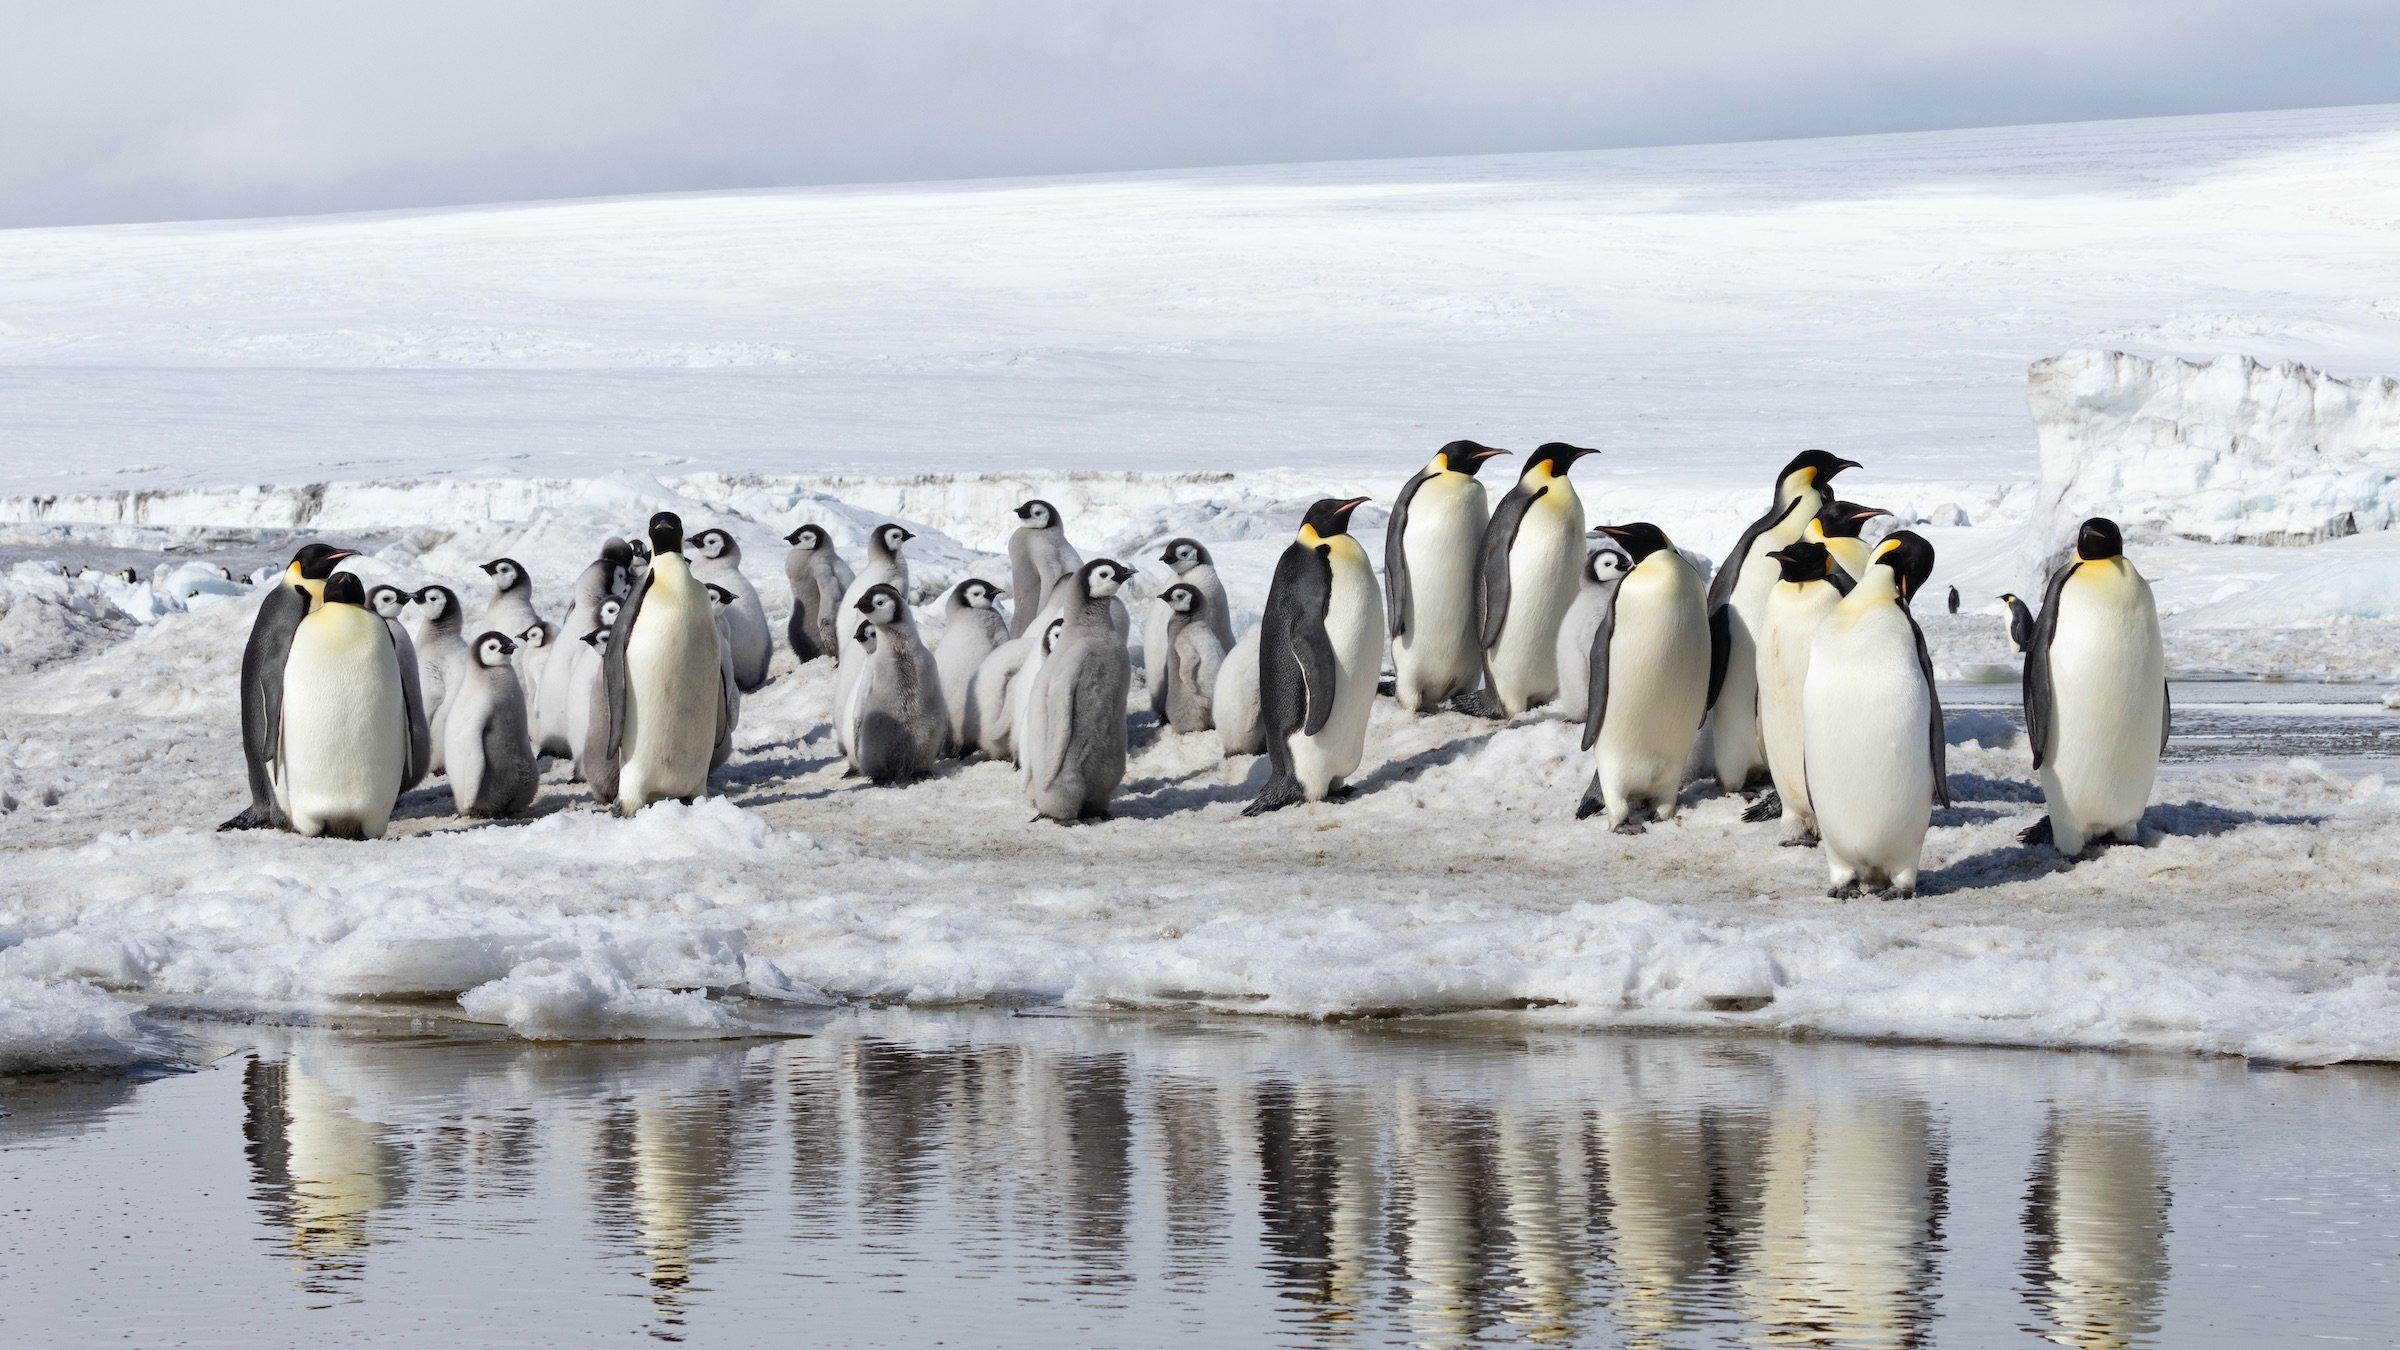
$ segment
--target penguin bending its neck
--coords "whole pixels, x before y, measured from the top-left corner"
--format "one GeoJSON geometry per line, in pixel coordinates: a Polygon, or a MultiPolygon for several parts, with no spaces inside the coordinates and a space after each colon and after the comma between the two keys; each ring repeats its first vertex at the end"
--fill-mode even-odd
{"type": "Polygon", "coordinates": [[[1483,535],[1477,571],[1479,639],[1483,648],[1487,711],[1510,718],[1554,699],[1560,677],[1556,660],[1556,634],[1580,587],[1585,558],[1586,511],[1567,475],[1575,461],[1598,452],[1554,441],[1540,446],[1529,458],[1517,482],[1494,511],[1483,535]]]}
{"type": "MultiPolygon", "coordinates": [[[[2023,687],[2027,729],[2048,812],[2049,839],[2061,854],[2074,858],[2095,838],[2135,843],[2170,728],[2171,713],[2159,620],[2150,586],[2124,554],[2121,532],[2113,521],[2095,517],[2081,525],[2073,555],[2048,581],[2042,608],[2026,648],[2023,687]]],[[[2039,839],[2039,824],[2028,837],[2039,839]]]]}
{"type": "Polygon", "coordinates": [[[240,701],[243,747],[251,798],[250,805],[221,825],[220,830],[241,830],[284,826],[288,820],[276,801],[272,750],[281,725],[286,667],[296,629],[323,597],[325,585],[339,563],[355,553],[326,543],[309,543],[296,552],[279,579],[263,597],[244,650],[240,676],[240,701]]]}
{"type": "Polygon", "coordinates": [[[1922,537],[1903,529],[1880,542],[1865,576],[1820,622],[1812,639],[1802,698],[1802,738],[1807,788],[1836,898],[1854,895],[1864,888],[1907,896],[1915,890],[1931,808],[1948,805],[1944,724],[1929,653],[1905,601],[1922,587],[1934,564],[1934,550],[1922,537]]]}
{"type": "Polygon", "coordinates": [[[1477,621],[1476,567],[1489,517],[1487,492],[1477,475],[1491,459],[1512,453],[1463,440],[1447,444],[1399,490],[1387,528],[1384,548],[1386,611],[1395,675],[1395,695],[1402,708],[1421,713],[1437,711],[1452,698],[1473,693],[1481,679],[1482,648],[1477,621]]]}
{"type": "Polygon", "coordinates": [[[706,792],[709,775],[729,756],[735,691],[724,677],[721,643],[710,597],[683,558],[682,522],[673,512],[654,514],[647,531],[652,562],[637,578],[618,615],[604,657],[606,716],[585,773],[597,797],[626,816],[660,800],[691,801],[706,792]]]}
{"type": "Polygon", "coordinates": [[[1338,796],[1362,760],[1365,734],[1380,671],[1385,624],[1381,594],[1365,551],[1348,531],[1349,518],[1367,499],[1321,499],[1309,509],[1295,539],[1279,557],[1260,624],[1259,689],[1270,776],[1245,815],[1258,815],[1298,803],[1338,796]]]}
{"type": "Polygon", "coordinates": [[[1766,555],[1802,538],[1809,522],[1826,510],[1831,480],[1857,463],[1814,448],[1792,458],[1776,476],[1770,509],[1748,527],[1720,566],[1709,588],[1710,622],[1718,628],[1727,651],[1727,681],[1708,729],[1708,761],[1722,791],[1729,794],[1745,791],[1767,768],[1757,717],[1756,634],[1763,621],[1766,599],[1778,579],[1777,564],[1766,555]]]}

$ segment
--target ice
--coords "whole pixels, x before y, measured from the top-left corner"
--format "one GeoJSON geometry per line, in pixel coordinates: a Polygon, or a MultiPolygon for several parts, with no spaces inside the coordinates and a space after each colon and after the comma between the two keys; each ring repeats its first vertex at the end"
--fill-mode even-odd
{"type": "Polygon", "coordinates": [[[143,1027],[139,1005],[122,1001],[76,981],[43,981],[0,977],[0,1076],[44,1072],[112,1071],[179,1064],[185,1057],[175,1041],[143,1027]]]}

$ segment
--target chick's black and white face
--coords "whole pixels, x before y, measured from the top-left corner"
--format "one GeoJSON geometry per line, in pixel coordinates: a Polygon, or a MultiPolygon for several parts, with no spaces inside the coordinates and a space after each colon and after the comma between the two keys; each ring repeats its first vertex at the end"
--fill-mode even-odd
{"type": "Polygon", "coordinates": [[[1201,562],[1200,552],[1197,546],[1189,541],[1177,541],[1168,550],[1166,560],[1169,566],[1178,573],[1184,572],[1197,565],[1201,562]]]}
{"type": "Polygon", "coordinates": [[[478,643],[477,656],[481,664],[487,667],[497,666],[507,663],[510,651],[509,643],[497,635],[487,635],[478,643]]]}
{"type": "Polygon", "coordinates": [[[693,542],[703,557],[714,559],[724,557],[731,544],[731,538],[723,529],[712,529],[701,532],[693,542]]]}
{"type": "Polygon", "coordinates": [[[815,550],[825,548],[830,542],[825,531],[813,524],[802,528],[797,532],[796,547],[806,550],[815,550]]]}
{"type": "Polygon", "coordinates": [[[1589,574],[1593,580],[1604,583],[1620,580],[1629,568],[1624,554],[1612,549],[1596,550],[1589,558],[1589,574]]]}
{"type": "Polygon", "coordinates": [[[543,625],[537,624],[525,630],[520,636],[522,641],[527,647],[538,648],[546,644],[548,632],[543,625]]]}
{"type": "Polygon", "coordinates": [[[991,608],[997,596],[991,584],[978,580],[967,582],[962,593],[962,602],[972,608],[991,608]]]}
{"type": "Polygon", "coordinates": [[[521,578],[521,573],[515,564],[505,559],[493,565],[492,572],[496,585],[503,590],[513,589],[521,578]]]}
{"type": "Polygon", "coordinates": [[[370,607],[381,617],[388,619],[398,619],[408,598],[397,588],[389,585],[379,585],[370,592],[370,607]]]}
{"type": "Polygon", "coordinates": [[[878,529],[878,536],[884,549],[893,554],[897,554],[910,535],[908,531],[898,525],[886,525],[878,529]]]}
{"type": "Polygon", "coordinates": [[[1045,630],[1042,641],[1042,650],[1045,655],[1052,653],[1065,625],[1064,619],[1053,621],[1045,630]]]}
{"type": "Polygon", "coordinates": [[[1089,568],[1087,574],[1087,590],[1093,598],[1102,598],[1114,595],[1121,586],[1134,575],[1131,569],[1113,560],[1103,559],[1089,568]]]}
{"type": "Polygon", "coordinates": [[[1168,588],[1163,597],[1171,609],[1178,614],[1191,614],[1197,610],[1201,602],[1201,597],[1197,589],[1189,585],[1179,585],[1168,588]]]}
{"type": "Polygon", "coordinates": [[[622,601],[615,598],[610,598],[603,601],[598,610],[599,622],[604,626],[613,623],[622,608],[622,601]]]}
{"type": "Polygon", "coordinates": [[[732,603],[734,597],[731,592],[722,587],[711,585],[706,588],[711,599],[713,611],[721,611],[732,603]]]}
{"type": "Polygon", "coordinates": [[[1052,507],[1046,502],[1035,500],[1023,504],[1017,513],[1027,528],[1044,529],[1051,527],[1056,521],[1056,516],[1052,507]]]}
{"type": "Polygon", "coordinates": [[[426,610],[429,618],[437,620],[443,617],[450,608],[451,598],[448,592],[440,588],[429,587],[418,592],[415,601],[426,610]]]}

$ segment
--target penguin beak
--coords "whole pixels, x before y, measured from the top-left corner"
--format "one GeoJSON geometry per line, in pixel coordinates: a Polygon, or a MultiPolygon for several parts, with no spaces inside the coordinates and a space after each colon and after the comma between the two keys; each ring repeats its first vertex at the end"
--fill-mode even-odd
{"type": "Polygon", "coordinates": [[[1610,525],[1602,525],[1594,528],[1590,533],[1607,537],[1612,540],[1621,541],[1628,537],[1628,532],[1622,527],[1610,525]]]}
{"type": "Polygon", "coordinates": [[[1820,477],[1820,481],[1829,481],[1840,473],[1850,469],[1862,467],[1859,462],[1840,458],[1836,458],[1833,463],[1820,477]]]}
{"type": "Polygon", "coordinates": [[[1337,514],[1346,522],[1351,515],[1360,507],[1368,503],[1372,499],[1367,497],[1358,497],[1342,503],[1337,509],[1337,514]]]}
{"type": "Polygon", "coordinates": [[[496,574],[498,566],[497,561],[488,561],[480,566],[479,570],[488,575],[496,574]]]}
{"type": "Polygon", "coordinates": [[[1484,462],[1495,457],[1511,455],[1513,451],[1497,448],[1485,447],[1470,453],[1470,459],[1478,463],[1484,462]]]}

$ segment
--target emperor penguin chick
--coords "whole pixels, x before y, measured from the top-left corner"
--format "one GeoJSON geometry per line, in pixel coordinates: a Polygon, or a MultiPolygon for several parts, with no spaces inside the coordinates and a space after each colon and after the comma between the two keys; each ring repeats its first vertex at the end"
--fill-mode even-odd
{"type": "Polygon", "coordinates": [[[1078,571],[1082,558],[1066,537],[1061,516],[1051,503],[1035,498],[1019,505],[1014,512],[1022,523],[1010,536],[1009,553],[1011,568],[1011,637],[1020,636],[1035,626],[1033,620],[1042,612],[1060,580],[1078,571]]]}
{"type": "Polygon", "coordinates": [[[997,609],[999,588],[991,582],[970,576],[953,587],[945,601],[943,628],[933,651],[951,734],[950,753],[964,753],[978,748],[981,736],[971,692],[976,673],[993,651],[1009,640],[1007,619],[997,609]]]}
{"type": "Polygon", "coordinates": [[[1624,553],[1611,544],[1588,551],[1579,592],[1562,622],[1556,647],[1560,690],[1554,706],[1563,719],[1574,724],[1582,723],[1588,710],[1588,667],[1594,639],[1614,597],[1614,591],[1632,565],[1624,553]]]}
{"type": "Polygon", "coordinates": [[[1131,568],[1104,557],[1083,565],[1066,581],[1067,597],[1059,609],[1058,626],[1027,693],[1028,714],[1018,749],[1028,798],[1039,815],[1063,823],[1108,819],[1110,803],[1123,778],[1127,759],[1126,703],[1132,676],[1125,643],[1110,610],[1117,591],[1134,574],[1131,568]]]}
{"type": "Polygon", "coordinates": [[[522,683],[510,659],[517,646],[505,634],[493,631],[481,634],[472,645],[472,664],[461,671],[452,711],[446,722],[446,758],[454,805],[461,814],[483,818],[512,817],[533,803],[539,779],[531,743],[522,683]]]}
{"type": "Polygon", "coordinates": [[[732,596],[723,626],[727,638],[738,688],[744,692],[755,691],[767,681],[772,649],[771,631],[759,595],[741,568],[742,551],[739,542],[727,530],[712,528],[693,536],[692,573],[704,583],[719,586],[732,596]]]}
{"type": "Polygon", "coordinates": [[[1165,639],[1166,658],[1161,676],[1164,724],[1185,735],[1213,727],[1212,708],[1218,676],[1227,650],[1208,618],[1209,599],[1197,585],[1184,580],[1168,588],[1160,602],[1172,617],[1165,639]]]}
{"type": "Polygon", "coordinates": [[[861,617],[855,637],[862,668],[853,687],[847,755],[851,769],[879,786],[913,782],[928,776],[950,739],[934,658],[923,644],[907,605],[896,588],[880,583],[868,590],[855,607],[861,617]]]}
{"type": "MultiPolygon", "coordinates": [[[[1172,570],[1178,581],[1192,585],[1202,596],[1208,626],[1216,635],[1221,647],[1230,647],[1234,641],[1226,595],[1213,560],[1206,547],[1192,538],[1178,538],[1167,544],[1159,559],[1172,570]]],[[[1153,713],[1165,720],[1166,666],[1175,612],[1163,604],[1152,606],[1145,623],[1142,647],[1146,694],[1153,713]]]]}

